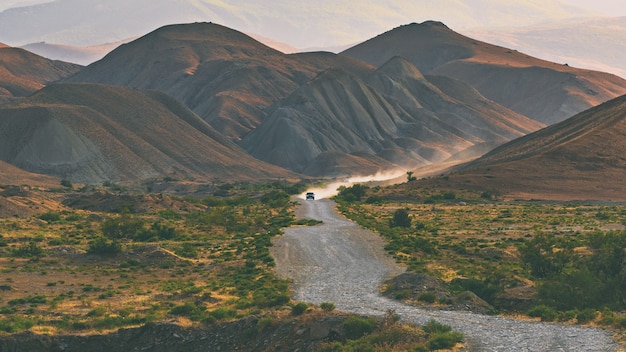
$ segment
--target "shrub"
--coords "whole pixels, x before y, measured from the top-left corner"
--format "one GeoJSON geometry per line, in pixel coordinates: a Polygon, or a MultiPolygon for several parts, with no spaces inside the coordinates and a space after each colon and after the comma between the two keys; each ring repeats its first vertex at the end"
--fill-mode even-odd
{"type": "Polygon", "coordinates": [[[43,220],[49,223],[52,223],[57,222],[61,220],[61,217],[59,213],[55,212],[47,212],[40,215],[39,214],[39,219],[43,220]]]}
{"type": "Polygon", "coordinates": [[[257,321],[257,327],[259,331],[264,331],[275,326],[276,322],[275,318],[270,316],[266,316],[261,318],[257,321]]]}
{"type": "Polygon", "coordinates": [[[429,339],[428,344],[429,349],[432,350],[449,349],[453,347],[458,343],[462,342],[464,339],[464,335],[459,332],[448,331],[450,332],[439,333],[435,334],[429,339]]]}
{"type": "Polygon", "coordinates": [[[339,190],[338,197],[339,197],[348,202],[360,201],[362,197],[366,195],[366,191],[369,187],[359,184],[354,184],[353,186],[349,187],[342,186],[337,189],[339,190]]]}
{"type": "Polygon", "coordinates": [[[433,303],[436,301],[436,297],[434,293],[430,292],[426,292],[424,293],[423,293],[418,296],[418,300],[421,301],[428,303],[433,303]]]}
{"type": "Polygon", "coordinates": [[[197,321],[201,319],[202,315],[205,311],[205,308],[197,305],[191,302],[185,302],[184,304],[178,305],[170,309],[169,313],[173,315],[189,317],[192,320],[197,321]]]}
{"type": "Polygon", "coordinates": [[[36,242],[31,241],[27,244],[24,244],[13,250],[12,254],[17,257],[28,258],[33,258],[37,259],[43,256],[44,252],[43,249],[38,246],[36,242]]]}
{"type": "Polygon", "coordinates": [[[94,240],[90,241],[88,246],[87,253],[91,254],[102,255],[115,255],[121,252],[121,244],[117,241],[108,239],[104,237],[98,237],[94,240]]]}
{"type": "Polygon", "coordinates": [[[346,338],[351,340],[358,339],[363,336],[372,332],[376,329],[377,325],[376,321],[372,318],[352,316],[344,321],[343,326],[346,334],[346,338]]]}
{"type": "Polygon", "coordinates": [[[540,317],[542,321],[555,321],[558,315],[556,311],[551,307],[544,305],[539,305],[530,309],[527,313],[530,317],[540,317]]]}
{"type": "Polygon", "coordinates": [[[89,317],[100,317],[105,315],[106,313],[106,309],[103,307],[97,307],[88,312],[87,315],[89,317]]]}
{"type": "Polygon", "coordinates": [[[273,190],[261,196],[261,202],[273,208],[279,208],[287,206],[290,200],[289,195],[285,192],[281,190],[273,190]]]}
{"type": "Polygon", "coordinates": [[[102,223],[101,228],[103,235],[111,239],[132,239],[138,236],[144,228],[144,221],[140,219],[136,219],[126,215],[119,218],[111,218],[107,219],[102,223]]]}
{"type": "Polygon", "coordinates": [[[583,310],[577,314],[576,318],[578,323],[580,324],[584,324],[589,322],[595,319],[597,314],[597,312],[593,309],[585,309],[583,310]]]}
{"type": "Polygon", "coordinates": [[[452,330],[450,326],[440,323],[433,319],[430,319],[423,327],[423,329],[426,334],[431,335],[439,333],[444,333],[449,332],[452,330]]]}
{"type": "Polygon", "coordinates": [[[292,308],[291,314],[294,315],[298,316],[303,314],[306,310],[308,307],[308,305],[306,303],[300,302],[295,305],[292,308]]]}
{"type": "Polygon", "coordinates": [[[393,217],[390,221],[389,226],[392,227],[402,227],[407,228],[411,226],[411,221],[412,221],[408,213],[405,209],[399,209],[394,212],[393,217]]]}
{"type": "Polygon", "coordinates": [[[443,192],[442,195],[443,199],[448,200],[452,200],[456,199],[456,195],[455,192],[451,191],[446,191],[448,192],[443,192]]]}
{"type": "Polygon", "coordinates": [[[365,203],[370,204],[378,204],[382,203],[383,199],[383,198],[377,195],[373,195],[369,197],[365,200],[365,203]]]}
{"type": "Polygon", "coordinates": [[[324,302],[320,304],[320,308],[325,311],[329,312],[334,310],[335,309],[335,305],[332,303],[328,302],[324,302]]]}

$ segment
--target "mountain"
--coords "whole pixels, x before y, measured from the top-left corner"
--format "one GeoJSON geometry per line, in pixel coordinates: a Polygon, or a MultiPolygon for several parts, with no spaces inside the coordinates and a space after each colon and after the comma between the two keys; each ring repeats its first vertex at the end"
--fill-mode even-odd
{"type": "Polygon", "coordinates": [[[425,78],[411,63],[397,56],[363,79],[338,69],[327,70],[302,86],[289,97],[278,104],[264,123],[244,138],[241,144],[250,154],[262,160],[302,173],[311,175],[340,176],[356,172],[367,173],[403,166],[440,162],[463,150],[474,148],[476,153],[488,150],[492,147],[543,127],[540,123],[515,113],[486,99],[466,84],[452,79],[437,77],[425,78]]]}
{"type": "Polygon", "coordinates": [[[91,46],[78,46],[48,43],[44,42],[31,43],[20,47],[41,56],[51,59],[74,63],[85,66],[103,58],[108,53],[120,45],[129,41],[129,40],[91,46]]]}
{"type": "Polygon", "coordinates": [[[292,173],[252,158],[171,97],[159,92],[141,92],[130,88],[91,84],[55,84],[44,88],[27,98],[0,106],[0,159],[30,172],[45,174],[84,183],[98,183],[110,181],[135,183],[147,179],[170,177],[182,180],[255,180],[294,177],[292,173]]]}
{"type": "Polygon", "coordinates": [[[374,70],[371,66],[355,60],[328,53],[315,53],[287,55],[266,46],[240,32],[216,24],[206,23],[194,23],[182,25],[173,25],[160,28],[130,43],[120,46],[101,60],[89,66],[68,80],[74,82],[90,82],[123,85],[141,89],[150,89],[162,91],[181,101],[219,131],[235,141],[240,139],[259,125],[266,116],[266,111],[271,105],[288,96],[302,84],[323,70],[337,66],[357,74],[374,70]]]}
{"type": "Polygon", "coordinates": [[[623,176],[626,172],[626,95],[612,100],[579,114],[571,118],[505,144],[497,148],[474,161],[457,168],[444,183],[448,185],[485,190],[512,199],[590,200],[626,201],[626,180],[623,176]]]}
{"type": "Polygon", "coordinates": [[[466,35],[491,43],[519,50],[534,56],[555,62],[566,63],[572,66],[612,73],[626,79],[626,61],[623,56],[626,51],[626,17],[606,18],[607,17],[598,18],[556,21],[527,27],[501,29],[470,29],[462,32],[466,35]]]}
{"type": "Polygon", "coordinates": [[[40,89],[49,83],[71,75],[79,71],[82,67],[78,65],[65,62],[50,60],[29,52],[23,49],[10,47],[0,43],[0,102],[8,100],[14,97],[21,97],[26,96],[40,89]]]}
{"type": "Polygon", "coordinates": [[[378,67],[394,56],[401,56],[406,58],[425,74],[441,75],[462,80],[470,84],[486,97],[519,113],[547,124],[558,122],[598,104],[626,93],[626,80],[610,74],[574,68],[567,65],[548,62],[512,50],[482,42],[460,35],[439,22],[428,21],[421,24],[414,23],[396,28],[344,51],[340,54],[367,62],[378,67]]]}

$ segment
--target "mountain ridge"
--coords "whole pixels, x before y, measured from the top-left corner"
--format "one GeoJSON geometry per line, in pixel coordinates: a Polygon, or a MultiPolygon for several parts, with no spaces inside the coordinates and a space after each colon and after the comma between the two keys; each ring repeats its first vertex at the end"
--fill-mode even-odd
{"type": "Polygon", "coordinates": [[[225,179],[242,180],[271,179],[277,177],[296,177],[296,175],[249,157],[244,151],[215,131],[197,116],[167,95],[157,92],[142,92],[128,88],[90,84],[55,84],[47,87],[16,103],[0,107],[2,128],[0,159],[26,170],[84,183],[100,183],[108,181],[135,182],[148,179],[168,177],[186,180],[193,179],[198,180],[225,179]]]}
{"type": "Polygon", "coordinates": [[[626,142],[623,137],[626,132],[626,94],[578,114],[573,117],[502,145],[473,161],[453,168],[445,183],[447,187],[458,187],[481,190],[505,199],[580,201],[592,200],[609,201],[626,201],[626,181],[623,177],[626,167],[626,142]]]}
{"type": "Polygon", "coordinates": [[[470,84],[486,97],[517,112],[547,124],[561,121],[588,108],[626,93],[626,80],[614,75],[575,68],[535,58],[522,53],[469,38],[453,31],[442,23],[433,21],[428,21],[421,24],[414,23],[397,27],[342,52],[341,54],[367,62],[377,67],[393,56],[401,56],[406,58],[425,74],[442,75],[462,80],[470,84]]]}

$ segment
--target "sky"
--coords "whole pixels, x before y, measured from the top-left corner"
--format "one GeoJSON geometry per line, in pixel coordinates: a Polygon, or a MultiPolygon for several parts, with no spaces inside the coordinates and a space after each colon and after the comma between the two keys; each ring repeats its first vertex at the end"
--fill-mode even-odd
{"type": "MultiPolygon", "coordinates": [[[[622,0],[562,0],[563,2],[601,12],[607,15],[616,16],[626,16],[626,1],[622,0]]],[[[51,2],[53,0],[0,0],[0,10],[12,7],[21,6],[26,6],[39,3],[51,2]]]]}
{"type": "Polygon", "coordinates": [[[122,41],[145,34],[163,25],[199,21],[213,21],[249,34],[258,35],[288,44],[299,49],[321,49],[354,44],[400,25],[432,19],[442,21],[452,29],[460,32],[481,27],[492,28],[534,25],[533,21],[539,22],[544,18],[559,19],[574,12],[556,4],[567,4],[593,11],[597,14],[615,17],[626,16],[626,0],[401,0],[378,1],[368,0],[251,0],[134,0],[0,0],[0,31],[0,42],[15,46],[39,42],[86,46],[122,41]],[[21,7],[50,2],[64,5],[37,11],[7,12],[3,18],[1,11],[11,8],[21,7]]]}
{"type": "Polygon", "coordinates": [[[562,0],[567,3],[584,8],[600,12],[608,16],[626,16],[626,0],[562,0]]]}
{"type": "MultiPolygon", "coordinates": [[[[591,10],[597,11],[609,16],[626,16],[626,0],[562,0],[563,2],[591,10]]],[[[54,0],[0,0],[0,11],[8,8],[20,6],[25,6],[53,1],[54,0]]]]}

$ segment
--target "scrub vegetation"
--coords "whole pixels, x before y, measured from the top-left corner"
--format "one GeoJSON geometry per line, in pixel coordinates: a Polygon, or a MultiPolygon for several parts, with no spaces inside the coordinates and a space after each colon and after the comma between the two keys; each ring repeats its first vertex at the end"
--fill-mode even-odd
{"type": "MultiPolygon", "coordinates": [[[[623,313],[626,308],[626,205],[620,204],[572,202],[499,202],[491,193],[421,188],[416,186],[410,193],[396,191],[395,187],[382,188],[359,185],[357,189],[343,188],[336,198],[341,212],[361,225],[379,233],[388,241],[385,250],[411,272],[425,273],[440,279],[451,294],[470,290],[494,308],[494,313],[522,314],[546,321],[559,321],[583,324],[592,323],[622,330],[626,329],[626,317],[623,313]]],[[[428,300],[418,297],[414,300],[444,306],[450,302],[437,301],[432,293],[428,300]]],[[[410,292],[397,291],[395,298],[410,299],[410,292]]]]}
{"type": "Polygon", "coordinates": [[[223,184],[207,195],[187,197],[134,193],[117,185],[107,184],[104,189],[87,187],[78,190],[58,189],[51,191],[66,196],[79,206],[45,212],[35,216],[0,218],[0,335],[28,330],[46,334],[83,334],[104,333],[124,327],[139,327],[151,322],[171,322],[182,326],[207,327],[256,315],[258,323],[254,331],[246,331],[244,335],[258,334],[287,325],[295,316],[307,320],[307,316],[334,315],[341,317],[340,333],[320,348],[331,351],[370,350],[381,351],[409,347],[415,350],[430,350],[455,346],[464,339],[462,334],[446,337],[449,332],[427,332],[422,327],[400,323],[391,311],[384,319],[357,316],[336,312],[333,302],[324,302],[318,307],[290,300],[290,282],[277,277],[274,272],[275,263],[269,252],[272,237],[279,235],[285,226],[315,226],[320,221],[305,219],[296,221],[291,196],[304,191],[304,184],[290,185],[275,183],[259,185],[223,184]]]}
{"type": "Polygon", "coordinates": [[[272,237],[295,222],[290,194],[301,192],[303,185],[293,186],[273,184],[253,186],[224,185],[212,195],[198,198],[186,198],[161,196],[161,200],[176,202],[182,210],[134,211],[131,204],[113,212],[81,210],[52,211],[28,218],[7,218],[0,220],[0,291],[0,331],[8,333],[29,329],[40,332],[102,331],[154,321],[173,320],[183,324],[208,324],[273,310],[290,304],[289,282],[276,277],[273,272],[274,262],[268,251],[272,237]]]}

